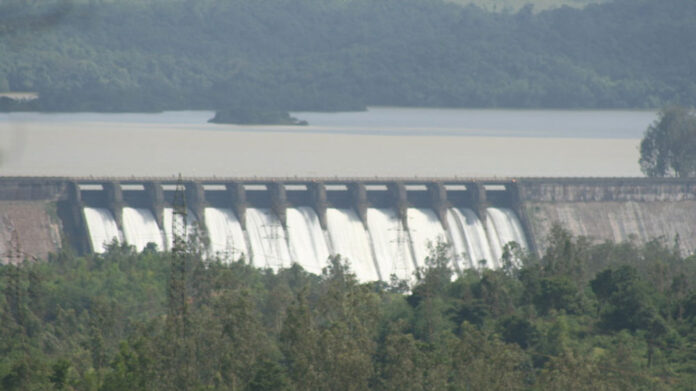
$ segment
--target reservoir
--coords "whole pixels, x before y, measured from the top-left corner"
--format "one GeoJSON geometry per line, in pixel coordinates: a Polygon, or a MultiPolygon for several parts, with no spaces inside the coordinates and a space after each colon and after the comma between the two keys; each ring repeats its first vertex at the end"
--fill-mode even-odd
{"type": "Polygon", "coordinates": [[[186,176],[250,177],[337,176],[364,177],[433,177],[591,176],[595,177],[642,176],[638,164],[640,140],[645,130],[657,117],[654,111],[491,110],[387,108],[381,107],[353,113],[293,113],[297,118],[309,121],[310,126],[247,126],[212,124],[206,123],[215,113],[207,111],[189,111],[154,113],[20,113],[0,114],[0,174],[7,176],[172,176],[180,173],[186,176]]]}

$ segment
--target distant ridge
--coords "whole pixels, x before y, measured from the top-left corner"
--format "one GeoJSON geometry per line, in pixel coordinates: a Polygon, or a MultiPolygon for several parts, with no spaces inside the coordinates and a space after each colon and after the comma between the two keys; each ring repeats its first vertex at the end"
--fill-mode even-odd
{"type": "MultiPolygon", "coordinates": [[[[571,3],[567,0],[535,2],[535,8],[523,8],[516,12],[494,12],[432,0],[335,1],[327,0],[281,1],[212,0],[203,2],[164,1],[75,3],[54,19],[39,16],[50,15],[56,3],[0,4],[0,52],[0,90],[39,92],[38,111],[149,111],[187,109],[236,109],[244,107],[266,111],[326,111],[359,110],[369,106],[488,107],[531,108],[654,108],[673,103],[696,105],[696,39],[696,2],[679,0],[616,0],[579,9],[564,7],[536,13],[532,9],[571,3]],[[27,19],[35,22],[26,25],[18,22],[27,19]]],[[[509,0],[500,5],[514,7],[517,2],[509,0]]],[[[6,110],[24,109],[10,105],[6,110]]]]}
{"type": "Polygon", "coordinates": [[[475,5],[489,11],[502,12],[508,11],[513,12],[517,11],[526,6],[531,5],[535,11],[547,10],[567,6],[577,8],[582,8],[588,5],[605,3],[610,0],[446,0],[453,3],[464,5],[475,5]]]}

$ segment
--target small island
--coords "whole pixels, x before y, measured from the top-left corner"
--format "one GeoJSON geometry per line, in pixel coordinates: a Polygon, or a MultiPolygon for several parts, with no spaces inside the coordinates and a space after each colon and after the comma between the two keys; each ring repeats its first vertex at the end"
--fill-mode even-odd
{"type": "Polygon", "coordinates": [[[250,125],[287,125],[304,126],[309,125],[307,121],[297,119],[291,116],[288,112],[268,110],[240,109],[226,109],[224,110],[218,110],[213,118],[208,121],[212,123],[250,125]]]}
{"type": "Polygon", "coordinates": [[[39,109],[38,100],[39,97],[37,93],[31,92],[0,92],[0,112],[27,111],[36,111],[39,109]]]}

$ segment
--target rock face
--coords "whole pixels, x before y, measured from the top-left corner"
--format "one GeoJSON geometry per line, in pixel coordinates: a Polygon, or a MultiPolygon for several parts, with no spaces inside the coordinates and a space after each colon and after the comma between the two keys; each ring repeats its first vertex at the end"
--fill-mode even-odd
{"type": "Polygon", "coordinates": [[[678,235],[681,251],[685,254],[692,254],[696,249],[696,182],[692,180],[654,179],[533,179],[520,181],[520,196],[525,217],[540,252],[546,247],[545,239],[553,223],[558,223],[575,235],[582,235],[599,241],[610,240],[618,242],[631,240],[641,243],[660,237],[671,243],[678,235]]]}
{"type": "Polygon", "coordinates": [[[17,249],[8,248],[14,243],[12,236],[15,229],[20,251],[29,259],[45,259],[50,252],[55,252],[61,248],[61,225],[55,210],[55,202],[47,201],[12,201],[2,200],[0,204],[0,263],[10,262],[9,255],[17,249]]]}

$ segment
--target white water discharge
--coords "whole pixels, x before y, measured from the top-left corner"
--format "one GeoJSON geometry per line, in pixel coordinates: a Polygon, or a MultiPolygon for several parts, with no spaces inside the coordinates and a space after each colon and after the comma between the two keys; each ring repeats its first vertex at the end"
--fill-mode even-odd
{"type": "Polygon", "coordinates": [[[526,240],[520,223],[516,215],[512,210],[505,208],[492,208],[487,208],[486,228],[488,232],[489,240],[495,260],[496,267],[500,267],[500,260],[502,256],[502,250],[503,246],[510,242],[517,242],[523,249],[527,248],[526,240]]]}
{"type": "Polygon", "coordinates": [[[434,246],[440,241],[444,242],[447,241],[447,236],[442,225],[434,211],[430,209],[407,208],[408,227],[413,248],[416,258],[416,264],[420,267],[425,266],[425,259],[430,253],[430,246],[434,246]]]}
{"type": "Polygon", "coordinates": [[[246,209],[246,224],[252,251],[252,264],[257,267],[262,268],[270,268],[276,271],[282,268],[287,268],[291,266],[292,262],[288,246],[286,233],[279,219],[272,213],[270,209],[252,208],[246,209]]]}
{"type": "MultiPolygon", "coordinates": [[[[443,227],[435,212],[431,209],[407,208],[408,230],[393,209],[367,208],[367,230],[353,209],[327,208],[327,231],[322,229],[317,215],[312,207],[287,208],[287,224],[286,229],[270,209],[248,208],[246,212],[247,232],[242,231],[242,224],[231,209],[209,207],[204,209],[209,241],[209,255],[217,256],[224,261],[238,260],[244,254],[255,267],[279,270],[297,263],[310,273],[319,274],[326,265],[329,254],[339,254],[348,260],[358,279],[363,282],[381,280],[388,281],[393,274],[400,279],[412,281],[417,267],[425,266],[425,259],[430,253],[430,246],[446,240],[452,247],[453,260],[451,267],[457,271],[480,267],[500,268],[503,246],[510,242],[517,242],[523,249],[527,249],[527,242],[519,219],[511,209],[490,207],[486,209],[485,227],[472,209],[464,208],[449,208],[446,214],[448,233],[443,227]]],[[[150,242],[155,243],[162,250],[171,250],[173,209],[164,208],[164,237],[150,210],[128,207],[123,208],[123,233],[119,232],[114,216],[108,209],[85,207],[83,211],[94,253],[104,253],[107,244],[115,240],[128,243],[140,251],[150,242]]],[[[187,228],[189,235],[197,232],[198,226],[192,211],[187,210],[187,228]]]]}
{"type": "Polygon", "coordinates": [[[353,270],[360,281],[375,281],[380,279],[379,273],[374,263],[368,234],[362,222],[352,209],[343,209],[327,208],[327,226],[334,252],[348,259],[353,270]]]}
{"type": "Polygon", "coordinates": [[[84,207],[83,211],[89,234],[93,250],[96,253],[103,253],[106,249],[106,245],[111,243],[115,239],[118,241],[122,241],[116,222],[112,214],[108,209],[100,208],[84,207]]]}
{"type": "Polygon", "coordinates": [[[137,251],[142,251],[148,243],[152,243],[156,244],[158,249],[162,250],[164,247],[162,234],[154,217],[150,210],[142,208],[123,207],[123,231],[126,243],[135,247],[137,251]]]}
{"type": "Polygon", "coordinates": [[[243,255],[248,258],[249,253],[240,221],[231,209],[215,208],[208,207],[204,209],[205,219],[210,245],[211,255],[219,257],[223,261],[236,261],[243,255]]]}
{"type": "Polygon", "coordinates": [[[327,261],[329,256],[329,250],[317,215],[313,208],[309,207],[298,207],[296,208],[288,208],[286,211],[288,236],[291,253],[295,262],[309,272],[316,274],[321,274],[323,268],[327,265],[327,261]]]}
{"type": "MultiPolygon", "coordinates": [[[[172,230],[173,220],[173,208],[164,208],[163,215],[163,220],[166,243],[167,250],[172,250],[174,238],[172,230]]],[[[191,210],[187,210],[186,220],[187,235],[189,236],[197,232],[197,221],[194,214],[191,210]]]]}
{"type": "Polygon", "coordinates": [[[406,280],[412,280],[414,277],[415,266],[410,249],[408,233],[396,213],[394,209],[385,209],[367,208],[367,217],[368,229],[374,249],[377,264],[379,267],[382,278],[388,281],[391,275],[396,275],[399,279],[406,280]]]}
{"type": "Polygon", "coordinates": [[[473,268],[479,268],[483,263],[480,261],[485,260],[487,265],[492,266],[493,257],[486,233],[482,223],[473,210],[466,208],[450,208],[447,212],[447,219],[453,242],[453,249],[455,254],[455,258],[462,269],[473,268]]]}
{"type": "Polygon", "coordinates": [[[319,218],[314,210],[309,207],[304,206],[296,208],[287,208],[287,218],[288,240],[290,244],[290,252],[295,262],[297,263],[310,273],[321,274],[321,270],[326,266],[329,256],[329,248],[326,243],[326,239],[319,223],[319,218]]]}

